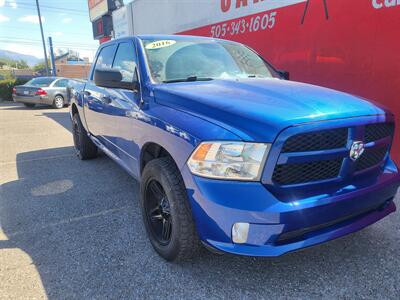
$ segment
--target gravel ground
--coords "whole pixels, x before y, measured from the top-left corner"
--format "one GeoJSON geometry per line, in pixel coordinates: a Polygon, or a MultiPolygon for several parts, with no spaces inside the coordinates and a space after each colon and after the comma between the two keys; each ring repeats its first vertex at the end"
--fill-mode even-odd
{"type": "Polygon", "coordinates": [[[104,155],[95,160],[83,162],[74,157],[68,109],[55,110],[44,107],[30,109],[14,104],[0,104],[0,295],[0,299],[39,298],[62,299],[97,299],[110,298],[151,299],[155,298],[192,299],[212,298],[269,299],[291,298],[312,299],[400,299],[400,213],[393,214],[372,226],[352,235],[315,247],[278,258],[268,259],[237,257],[228,255],[220,256],[203,251],[202,255],[191,262],[178,265],[165,262],[154,252],[146,237],[138,205],[138,183],[104,155]]]}

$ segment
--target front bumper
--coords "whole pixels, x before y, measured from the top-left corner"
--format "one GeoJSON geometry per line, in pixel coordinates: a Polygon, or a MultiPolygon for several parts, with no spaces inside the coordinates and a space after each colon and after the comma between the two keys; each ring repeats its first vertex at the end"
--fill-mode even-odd
{"type": "Polygon", "coordinates": [[[388,160],[383,173],[379,176],[374,184],[363,187],[350,185],[328,194],[323,191],[311,197],[286,202],[280,201],[261,182],[241,182],[214,180],[193,176],[186,166],[182,171],[198,233],[201,240],[209,246],[218,250],[235,254],[251,256],[279,256],[289,252],[308,247],[337,238],[356,231],[376,222],[396,210],[393,199],[400,184],[400,177],[396,167],[392,161],[388,160]],[[233,224],[238,222],[250,223],[249,235],[246,244],[236,244],[232,242],[231,232],[233,224]]]}

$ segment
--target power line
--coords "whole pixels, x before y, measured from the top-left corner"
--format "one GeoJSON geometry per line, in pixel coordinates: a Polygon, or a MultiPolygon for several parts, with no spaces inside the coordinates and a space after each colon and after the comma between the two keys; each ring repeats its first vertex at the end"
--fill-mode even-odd
{"type": "MultiPolygon", "coordinates": [[[[0,39],[13,42],[14,41],[33,42],[41,42],[41,40],[37,39],[24,38],[20,37],[1,36],[0,35],[0,39]]],[[[90,47],[97,47],[97,45],[92,44],[88,44],[77,42],[61,42],[59,43],[63,44],[80,45],[90,47]]]]}
{"type": "MultiPolygon", "coordinates": [[[[68,11],[80,13],[85,13],[81,10],[68,8],[62,7],[51,6],[45,5],[41,5],[41,8],[52,9],[57,10],[68,11]]],[[[29,7],[35,7],[35,4],[29,3],[22,3],[18,2],[18,7],[22,6],[29,7]]],[[[13,7],[10,3],[6,3],[6,6],[13,7]]]]}
{"type": "MultiPolygon", "coordinates": [[[[89,14],[84,12],[80,10],[77,10],[65,8],[61,8],[50,6],[41,6],[42,10],[47,11],[65,12],[69,12],[75,14],[73,15],[88,16],[89,14]]],[[[34,5],[28,4],[23,4],[18,3],[19,9],[30,10],[34,9],[34,5]]],[[[8,3],[4,6],[12,8],[12,6],[8,3]]]]}
{"type": "MultiPolygon", "coordinates": [[[[72,48],[76,49],[92,51],[96,51],[97,49],[98,48],[94,48],[83,46],[74,45],[62,44],[57,43],[55,46],[57,47],[55,48],[72,48]]],[[[27,46],[40,46],[40,42],[25,42],[18,41],[14,42],[11,42],[16,45],[27,46]]],[[[9,41],[5,40],[0,40],[0,43],[9,43],[9,41]]]]}
{"type": "MultiPolygon", "coordinates": [[[[1,39],[0,37],[0,41],[6,43],[11,43],[30,44],[39,44],[42,42],[39,40],[19,40],[1,39]]],[[[88,45],[76,43],[57,42],[58,45],[63,45],[74,46],[85,47],[93,49],[97,49],[97,46],[88,45]]]]}
{"type": "MultiPolygon", "coordinates": [[[[92,37],[92,34],[90,33],[86,34],[78,33],[72,31],[68,31],[62,30],[62,33],[75,35],[78,36],[92,37]]],[[[16,26],[2,25],[2,28],[19,29],[25,29],[26,31],[26,27],[22,26],[16,26]]],[[[59,32],[60,31],[50,31],[44,30],[49,34],[55,34],[59,32]]]]}

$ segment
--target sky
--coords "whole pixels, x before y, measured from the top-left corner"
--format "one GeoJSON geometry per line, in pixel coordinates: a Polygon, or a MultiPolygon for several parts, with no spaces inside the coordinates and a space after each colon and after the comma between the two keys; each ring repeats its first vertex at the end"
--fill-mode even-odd
{"type": "MultiPolygon", "coordinates": [[[[52,36],[55,49],[59,49],[65,52],[69,49],[79,52],[81,57],[88,57],[92,59],[99,44],[97,40],[93,40],[92,27],[89,18],[87,0],[39,0],[46,42],[48,37],[52,36]]],[[[0,49],[26,54],[32,55],[40,58],[44,57],[40,31],[35,0],[0,0],[0,49]]],[[[131,1],[123,1],[126,3],[131,1]]]]}

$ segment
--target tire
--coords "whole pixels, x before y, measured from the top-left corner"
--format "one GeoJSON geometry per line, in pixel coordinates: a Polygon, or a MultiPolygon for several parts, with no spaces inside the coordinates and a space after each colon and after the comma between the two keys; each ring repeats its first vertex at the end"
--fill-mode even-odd
{"type": "Polygon", "coordinates": [[[36,107],[35,106],[35,104],[33,103],[23,103],[25,107],[32,108],[36,107]]]}
{"type": "Polygon", "coordinates": [[[148,236],[153,247],[159,255],[168,261],[184,261],[192,258],[199,253],[200,245],[199,239],[196,230],[182,177],[173,160],[168,157],[151,160],[145,167],[142,175],[141,188],[141,206],[143,219],[148,236]],[[158,210],[153,208],[159,204],[158,210]],[[169,236],[163,234],[169,231],[169,236]],[[154,185],[159,185],[157,190],[154,185]],[[161,229],[156,226],[161,226],[161,229]]]}
{"type": "Polygon", "coordinates": [[[60,95],[56,95],[58,96],[55,96],[53,103],[53,107],[57,109],[62,109],[64,106],[64,98],[60,95]]]}
{"type": "Polygon", "coordinates": [[[81,160],[85,160],[92,159],[97,157],[98,151],[97,147],[88,136],[87,132],[83,126],[78,113],[74,113],[72,123],[72,128],[74,144],[76,154],[81,160]]]}

